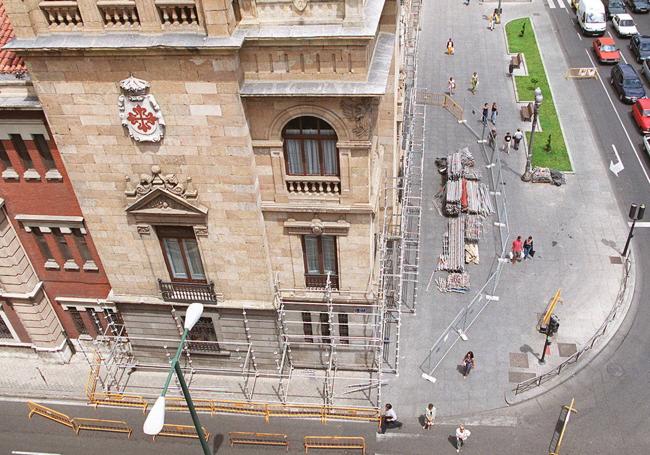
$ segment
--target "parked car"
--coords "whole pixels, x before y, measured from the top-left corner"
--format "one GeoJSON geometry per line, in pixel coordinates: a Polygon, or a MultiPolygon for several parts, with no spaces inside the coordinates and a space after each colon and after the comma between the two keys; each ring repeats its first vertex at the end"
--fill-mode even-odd
{"type": "Polygon", "coordinates": [[[641,72],[649,82],[650,80],[650,59],[645,59],[642,64],[641,71],[641,72]]]}
{"type": "Polygon", "coordinates": [[[647,154],[650,155],[650,136],[647,135],[643,137],[643,143],[647,154]]]}
{"type": "Polygon", "coordinates": [[[628,6],[632,12],[639,13],[648,13],[650,10],[650,3],[646,0],[625,0],[628,6]]]}
{"type": "Polygon", "coordinates": [[[600,0],[579,0],[576,12],[577,21],[582,31],[583,35],[603,36],[606,31],[606,18],[604,6],[600,0]]]}
{"type": "Polygon", "coordinates": [[[614,39],[609,37],[602,37],[594,40],[592,45],[595,54],[598,60],[602,63],[618,63],[621,58],[620,52],[616,46],[614,39]]]}
{"type": "Polygon", "coordinates": [[[612,68],[610,81],[621,101],[629,103],[634,103],[639,99],[645,97],[645,90],[643,84],[636,71],[631,65],[623,63],[618,63],[612,68]]]}
{"type": "Polygon", "coordinates": [[[623,0],[603,0],[604,5],[606,13],[608,19],[610,18],[615,14],[627,13],[624,5],[623,0]]]}
{"type": "Polygon", "coordinates": [[[615,14],[612,18],[612,24],[614,29],[618,36],[623,37],[630,37],[639,33],[633,19],[628,13],[624,13],[622,14],[615,14]]]}
{"type": "Polygon", "coordinates": [[[650,36],[637,34],[631,38],[629,46],[632,53],[635,57],[640,64],[643,60],[650,58],[650,36]]]}
{"type": "Polygon", "coordinates": [[[632,114],[635,121],[640,130],[644,134],[650,134],[650,99],[646,98],[641,99],[637,100],[632,109],[632,114]]]}

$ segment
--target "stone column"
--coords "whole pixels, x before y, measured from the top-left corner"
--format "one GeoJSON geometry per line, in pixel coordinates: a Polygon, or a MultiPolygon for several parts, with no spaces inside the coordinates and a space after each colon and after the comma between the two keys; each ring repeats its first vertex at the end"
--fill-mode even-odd
{"type": "Polygon", "coordinates": [[[84,24],[84,32],[99,31],[103,31],[103,21],[99,9],[98,9],[96,0],[77,0],[78,8],[84,24]]]}
{"type": "Polygon", "coordinates": [[[157,9],[153,0],[134,0],[137,8],[140,21],[140,32],[157,32],[161,31],[161,21],[157,9]]]}
{"type": "Polygon", "coordinates": [[[269,149],[271,157],[271,162],[275,192],[275,202],[284,203],[288,202],[288,193],[285,179],[286,171],[284,161],[284,152],[282,146],[282,141],[278,141],[278,143],[273,145],[269,149]]]}

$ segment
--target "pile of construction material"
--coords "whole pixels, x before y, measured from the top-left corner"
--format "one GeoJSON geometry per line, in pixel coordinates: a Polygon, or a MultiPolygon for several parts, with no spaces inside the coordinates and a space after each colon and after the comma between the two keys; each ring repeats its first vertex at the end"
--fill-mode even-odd
{"type": "Polygon", "coordinates": [[[469,275],[465,269],[466,264],[479,264],[479,258],[478,244],[483,232],[483,220],[495,212],[491,196],[488,187],[480,181],[481,175],[479,171],[474,169],[475,161],[468,148],[464,148],[443,158],[439,158],[435,161],[439,171],[442,175],[445,187],[441,194],[445,196],[442,202],[443,212],[448,218],[447,229],[443,236],[443,249],[438,259],[437,270],[450,272],[446,280],[439,277],[436,281],[437,287],[443,292],[465,292],[469,290],[469,275]]]}
{"type": "Polygon", "coordinates": [[[561,172],[556,170],[542,167],[535,167],[532,171],[532,176],[531,181],[534,183],[551,183],[557,186],[561,186],[561,185],[566,183],[564,176],[561,172]]]}

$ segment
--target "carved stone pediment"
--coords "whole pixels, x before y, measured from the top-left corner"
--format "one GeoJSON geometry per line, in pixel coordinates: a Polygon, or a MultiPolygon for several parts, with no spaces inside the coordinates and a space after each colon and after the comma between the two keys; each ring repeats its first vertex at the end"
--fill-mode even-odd
{"type": "Polygon", "coordinates": [[[130,204],[125,210],[129,214],[135,216],[137,222],[150,223],[165,223],[173,221],[180,224],[194,224],[198,222],[205,223],[207,216],[208,209],[200,205],[190,203],[186,199],[163,188],[158,187],[152,190],[148,193],[130,204]]]}

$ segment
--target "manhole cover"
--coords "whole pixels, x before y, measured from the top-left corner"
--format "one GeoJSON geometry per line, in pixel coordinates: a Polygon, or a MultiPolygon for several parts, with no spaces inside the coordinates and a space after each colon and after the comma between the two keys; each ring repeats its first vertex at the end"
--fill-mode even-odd
{"type": "Polygon", "coordinates": [[[528,357],[526,353],[509,353],[510,366],[518,368],[528,368],[529,366],[528,357]]]}
{"type": "Polygon", "coordinates": [[[615,377],[620,377],[624,375],[624,370],[619,364],[613,363],[611,363],[607,365],[606,369],[609,374],[615,377]]]}
{"type": "Polygon", "coordinates": [[[519,383],[524,381],[535,377],[536,375],[532,373],[509,371],[509,382],[512,383],[519,383]]]}
{"type": "Polygon", "coordinates": [[[619,256],[610,256],[609,259],[611,264],[622,264],[622,258],[619,256]]]}

